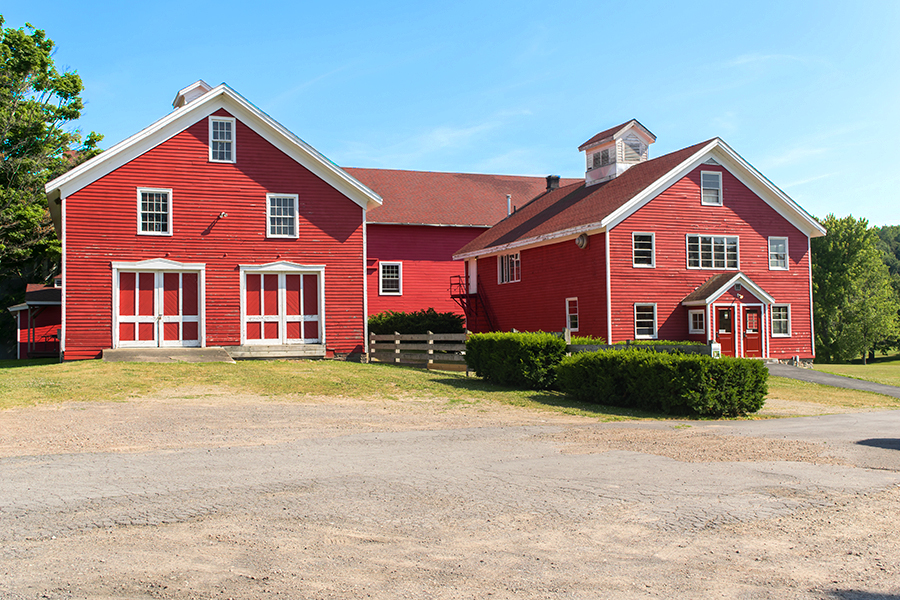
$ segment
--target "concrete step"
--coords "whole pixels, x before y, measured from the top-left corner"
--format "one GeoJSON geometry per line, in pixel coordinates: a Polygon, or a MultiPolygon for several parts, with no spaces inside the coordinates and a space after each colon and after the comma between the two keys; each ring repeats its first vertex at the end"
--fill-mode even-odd
{"type": "Polygon", "coordinates": [[[102,360],[113,362],[186,362],[190,363],[211,362],[222,362],[235,363],[224,347],[208,347],[206,348],[140,348],[106,349],[102,351],[102,360]]]}
{"type": "Polygon", "coordinates": [[[326,349],[324,344],[300,344],[296,345],[253,345],[233,346],[225,347],[232,359],[263,359],[312,358],[321,358],[326,356],[326,349]]]}

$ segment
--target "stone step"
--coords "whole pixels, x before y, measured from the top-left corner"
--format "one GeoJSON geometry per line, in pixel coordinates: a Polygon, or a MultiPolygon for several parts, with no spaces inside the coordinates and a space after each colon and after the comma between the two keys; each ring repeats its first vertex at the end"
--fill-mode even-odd
{"type": "Polygon", "coordinates": [[[301,344],[296,345],[254,345],[232,346],[225,347],[232,359],[272,359],[295,358],[321,358],[326,356],[326,349],[324,344],[301,344]]]}

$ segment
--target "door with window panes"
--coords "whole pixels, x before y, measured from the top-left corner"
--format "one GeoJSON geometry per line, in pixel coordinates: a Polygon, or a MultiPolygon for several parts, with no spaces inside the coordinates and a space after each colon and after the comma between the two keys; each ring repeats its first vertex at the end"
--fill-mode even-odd
{"type": "Polygon", "coordinates": [[[118,276],[118,305],[117,310],[118,346],[123,347],[200,347],[199,272],[119,271],[118,276]]]}
{"type": "Polygon", "coordinates": [[[245,343],[257,345],[313,344],[323,343],[320,303],[320,289],[321,279],[319,273],[246,273],[244,283],[244,312],[243,335],[245,343]]]}

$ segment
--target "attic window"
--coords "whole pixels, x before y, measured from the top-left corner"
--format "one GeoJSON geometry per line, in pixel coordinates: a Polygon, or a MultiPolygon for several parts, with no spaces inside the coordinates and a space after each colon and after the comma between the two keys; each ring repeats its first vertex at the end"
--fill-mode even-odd
{"type": "Polygon", "coordinates": [[[721,172],[701,172],[701,204],[718,206],[722,206],[722,176],[721,172]]]}
{"type": "Polygon", "coordinates": [[[235,153],[234,149],[235,135],[235,119],[222,117],[209,117],[209,160],[212,162],[235,162],[235,153]]]}
{"type": "Polygon", "coordinates": [[[641,162],[644,151],[644,146],[638,138],[632,134],[623,139],[624,145],[624,162],[641,162]]]}

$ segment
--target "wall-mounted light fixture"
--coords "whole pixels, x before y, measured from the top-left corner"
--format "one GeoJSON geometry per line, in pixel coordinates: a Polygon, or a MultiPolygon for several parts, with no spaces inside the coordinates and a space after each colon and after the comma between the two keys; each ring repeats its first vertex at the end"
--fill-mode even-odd
{"type": "Polygon", "coordinates": [[[224,211],[219,214],[219,218],[222,219],[226,218],[228,216],[226,212],[225,213],[224,211]]]}

